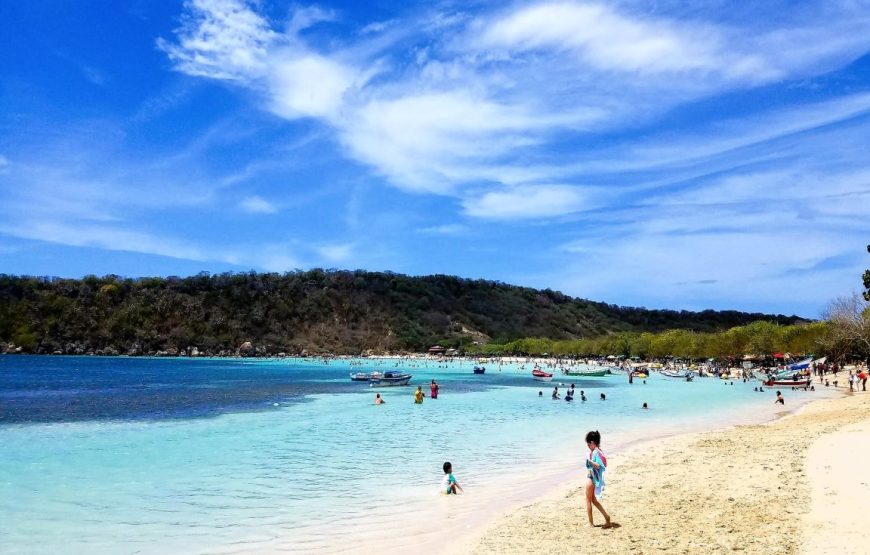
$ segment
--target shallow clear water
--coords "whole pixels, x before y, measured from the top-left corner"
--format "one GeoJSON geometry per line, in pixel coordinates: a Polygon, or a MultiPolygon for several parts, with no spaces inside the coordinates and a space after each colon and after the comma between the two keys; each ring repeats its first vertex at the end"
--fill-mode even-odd
{"type": "MultiPolygon", "coordinates": [[[[373,406],[374,390],[348,379],[349,371],[395,368],[396,361],[382,360],[351,367],[348,361],[283,360],[279,361],[44,357],[2,356],[0,360],[0,542],[2,553],[228,553],[391,550],[410,544],[437,547],[444,534],[465,529],[502,507],[527,499],[575,468],[580,472],[586,430],[600,429],[606,451],[632,441],[686,430],[708,428],[773,414],[773,392],[754,393],[753,384],[700,378],[691,384],[657,376],[629,385],[625,376],[570,380],[587,393],[587,403],[550,400],[553,385],[531,381],[527,367],[489,365],[485,376],[472,375],[470,363],[399,362],[428,395],[422,406],[412,403],[413,387],[380,388],[387,405],[373,406]],[[446,459],[469,494],[456,499],[436,494],[446,459]],[[438,400],[429,399],[427,383],[434,377],[442,387],[438,400]],[[639,409],[647,401],[652,410],[639,409]]],[[[812,394],[788,391],[787,402],[809,399],[812,394]]]]}

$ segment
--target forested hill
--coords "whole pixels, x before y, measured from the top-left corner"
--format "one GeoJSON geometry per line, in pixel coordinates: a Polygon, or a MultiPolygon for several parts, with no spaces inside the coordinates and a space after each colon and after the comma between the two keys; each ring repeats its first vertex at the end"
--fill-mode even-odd
{"type": "Polygon", "coordinates": [[[596,336],[617,331],[659,331],[669,329],[715,331],[763,319],[788,325],[800,318],[728,311],[691,312],[620,307],[571,297],[557,292],[441,275],[413,277],[391,273],[311,270],[282,274],[251,273],[132,279],[89,276],[79,280],[0,275],[0,350],[40,353],[152,354],[159,351],[185,353],[196,347],[200,354],[236,354],[242,345],[242,354],[313,353],[358,353],[371,349],[376,351],[423,350],[436,343],[449,347],[491,341],[504,342],[523,337],[562,339],[596,336]]]}

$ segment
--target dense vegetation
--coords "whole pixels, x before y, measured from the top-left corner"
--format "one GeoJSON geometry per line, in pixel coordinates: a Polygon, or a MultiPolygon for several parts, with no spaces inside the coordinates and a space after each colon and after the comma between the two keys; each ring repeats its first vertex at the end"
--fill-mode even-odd
{"type": "Polygon", "coordinates": [[[870,269],[863,273],[863,293],[834,299],[826,309],[824,321],[782,325],[776,322],[762,320],[720,331],[700,333],[686,329],[672,329],[657,333],[618,332],[580,339],[560,340],[537,338],[525,338],[503,343],[493,342],[475,346],[471,349],[481,354],[507,354],[573,356],[613,356],[636,357],[647,359],[672,356],[690,359],[713,358],[738,358],[747,354],[768,357],[778,353],[825,355],[837,361],[864,360],[870,361],[870,269]]]}
{"type": "Polygon", "coordinates": [[[527,336],[566,340],[633,333],[685,330],[706,334],[761,320],[784,325],[797,323],[800,318],[726,311],[694,312],[621,307],[566,296],[558,292],[441,275],[413,277],[391,273],[312,270],[287,273],[201,274],[191,277],[125,279],[116,276],[57,279],[0,275],[0,347],[34,353],[187,353],[195,346],[201,354],[235,354],[246,341],[242,351],[247,354],[266,354],[311,352],[358,353],[365,351],[423,350],[434,344],[465,348],[489,342],[504,344],[527,336]]]}
{"type": "Polygon", "coordinates": [[[715,358],[719,359],[740,358],[747,354],[768,357],[776,353],[809,354],[829,354],[838,359],[857,356],[850,345],[831,343],[828,322],[816,322],[783,326],[767,321],[757,321],[747,325],[734,327],[724,331],[700,333],[687,330],[670,330],[658,333],[644,333],[624,332],[584,339],[555,341],[546,339],[522,339],[503,344],[492,343],[480,346],[477,350],[482,354],[547,354],[559,356],[602,356],[611,355],[646,359],[672,356],[688,359],[715,358]]]}

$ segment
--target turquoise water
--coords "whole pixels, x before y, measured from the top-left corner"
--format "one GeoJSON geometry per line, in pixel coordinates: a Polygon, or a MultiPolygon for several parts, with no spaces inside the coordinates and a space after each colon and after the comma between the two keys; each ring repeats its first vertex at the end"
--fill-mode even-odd
{"type": "MultiPolygon", "coordinates": [[[[629,442],[774,415],[773,392],[753,393],[754,384],[701,378],[690,384],[657,376],[629,385],[624,375],[573,381],[590,401],[569,403],[549,399],[553,386],[532,381],[527,367],[489,365],[485,376],[473,376],[470,364],[399,363],[428,394],[422,406],[412,403],[413,387],[378,389],[388,403],[374,407],[374,389],[348,381],[348,371],[395,368],[396,361],[367,361],[363,368],[341,361],[282,360],[278,361],[33,357],[0,356],[0,552],[21,554],[232,553],[399,550],[406,545],[437,547],[444,533],[462,532],[502,507],[531,498],[581,466],[586,430],[600,429],[605,449],[615,453],[629,442]],[[469,494],[454,499],[436,494],[445,459],[453,462],[454,472],[469,494]],[[429,400],[427,383],[434,378],[442,385],[439,400],[429,400]],[[652,410],[639,409],[647,401],[652,410]]],[[[809,399],[813,394],[787,391],[787,403],[809,399]]]]}

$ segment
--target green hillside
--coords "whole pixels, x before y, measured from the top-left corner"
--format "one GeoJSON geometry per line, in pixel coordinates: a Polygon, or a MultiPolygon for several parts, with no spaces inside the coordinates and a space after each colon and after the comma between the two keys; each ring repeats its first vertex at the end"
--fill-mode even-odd
{"type": "Polygon", "coordinates": [[[513,286],[493,281],[464,279],[445,275],[414,277],[385,272],[311,270],[288,273],[201,274],[191,277],[125,279],[115,276],[89,276],[79,280],[0,275],[0,349],[21,348],[22,352],[82,354],[86,353],[139,354],[187,352],[193,346],[202,354],[235,354],[246,341],[245,354],[309,353],[359,353],[363,351],[423,350],[431,345],[460,346],[491,341],[502,343],[525,337],[568,339],[593,337],[615,332],[684,329],[706,332],[721,330],[759,320],[790,324],[800,318],[728,311],[676,311],[621,307],[570,297],[558,292],[513,286]]]}

